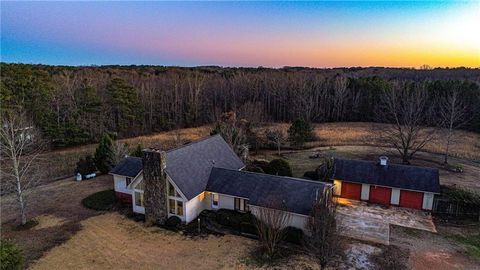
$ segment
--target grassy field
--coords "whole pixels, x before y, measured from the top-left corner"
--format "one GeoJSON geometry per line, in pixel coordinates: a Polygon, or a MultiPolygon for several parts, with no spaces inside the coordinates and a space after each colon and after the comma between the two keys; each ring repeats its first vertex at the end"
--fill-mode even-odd
{"type": "MultiPolygon", "coordinates": [[[[379,125],[381,124],[363,123],[324,123],[314,125],[314,129],[316,134],[319,139],[306,145],[306,147],[311,148],[325,146],[365,145],[374,146],[381,146],[382,144],[376,141],[372,125],[379,125]]],[[[202,126],[202,127],[182,129],[178,131],[163,132],[155,134],[119,140],[121,142],[128,143],[132,149],[139,143],[144,147],[153,147],[161,149],[170,149],[189,141],[193,141],[203,137],[208,136],[211,128],[210,126],[202,126]]],[[[46,157],[50,162],[45,179],[49,181],[73,175],[73,171],[79,158],[88,154],[93,155],[96,145],[92,144],[58,150],[47,153],[46,157]]],[[[451,148],[452,156],[460,158],[480,161],[480,134],[463,131],[456,131],[457,140],[451,148]]],[[[429,144],[425,147],[425,151],[432,153],[442,153],[444,144],[442,137],[442,132],[438,132],[439,135],[436,141],[429,144]]],[[[256,128],[255,131],[261,136],[267,128],[280,128],[288,131],[289,124],[283,123],[277,123],[256,128]]],[[[394,151],[389,155],[397,155],[394,151]]],[[[441,162],[441,157],[438,157],[438,161],[441,162]]]]}

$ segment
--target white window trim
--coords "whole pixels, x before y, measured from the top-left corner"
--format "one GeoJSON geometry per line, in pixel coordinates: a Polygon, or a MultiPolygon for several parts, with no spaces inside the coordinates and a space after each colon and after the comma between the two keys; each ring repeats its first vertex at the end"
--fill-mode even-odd
{"type": "Polygon", "coordinates": [[[136,204],[136,193],[144,194],[144,191],[142,190],[135,189],[134,192],[134,198],[135,196],[134,200],[135,198],[134,202],[133,202],[136,207],[145,207],[143,206],[145,205],[141,206],[140,204],[140,206],[136,204]]]}
{"type": "Polygon", "coordinates": [[[171,216],[186,217],[186,205],[185,201],[177,199],[172,197],[173,198],[169,198],[167,204],[168,215],[169,217],[171,216]],[[176,214],[178,213],[177,207],[178,209],[178,202],[181,202],[182,204],[183,211],[182,215],[180,215],[176,214]],[[170,210],[171,210],[170,205],[170,200],[173,200],[175,203],[175,207],[174,212],[176,213],[171,213],[170,210]]]}

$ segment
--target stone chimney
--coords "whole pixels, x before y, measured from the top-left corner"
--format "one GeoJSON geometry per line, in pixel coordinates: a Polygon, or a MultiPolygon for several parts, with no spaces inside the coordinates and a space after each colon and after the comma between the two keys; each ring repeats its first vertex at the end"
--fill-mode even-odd
{"type": "Polygon", "coordinates": [[[380,156],[379,159],[379,164],[382,166],[387,166],[388,161],[388,157],[386,156],[380,156]]]}
{"type": "Polygon", "coordinates": [[[144,149],[142,161],[143,165],[144,197],[145,219],[147,224],[152,224],[156,223],[160,224],[164,224],[168,216],[167,209],[167,198],[166,175],[165,171],[166,165],[166,152],[155,149],[144,149]]]}

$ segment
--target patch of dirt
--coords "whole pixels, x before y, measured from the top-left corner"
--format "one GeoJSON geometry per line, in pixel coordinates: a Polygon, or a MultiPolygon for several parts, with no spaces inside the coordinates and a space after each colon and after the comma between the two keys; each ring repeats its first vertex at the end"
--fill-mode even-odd
{"type": "Polygon", "coordinates": [[[445,228],[437,226],[439,233],[433,233],[409,229],[396,226],[391,226],[391,243],[394,243],[401,247],[406,248],[410,251],[409,265],[411,269],[420,270],[432,270],[430,269],[440,270],[461,269],[470,270],[479,269],[480,261],[467,255],[464,248],[446,237],[445,228]]]}
{"type": "Polygon", "coordinates": [[[372,255],[379,254],[382,249],[378,247],[371,245],[363,243],[351,243],[345,251],[346,259],[344,263],[349,267],[353,267],[353,269],[362,270],[368,270],[375,269],[375,263],[371,259],[372,255]]]}
{"type": "Polygon", "coordinates": [[[63,225],[66,221],[64,218],[60,218],[52,215],[46,214],[47,215],[43,215],[36,217],[36,221],[37,220],[39,224],[32,229],[39,230],[52,227],[59,226],[63,225]]]}
{"type": "MultiPolygon", "coordinates": [[[[36,263],[32,267],[32,269],[169,269],[250,269],[255,268],[244,260],[248,254],[256,245],[256,241],[246,238],[232,235],[218,236],[211,235],[204,238],[193,239],[182,235],[156,227],[144,227],[143,223],[137,223],[116,213],[108,213],[103,215],[90,218],[82,222],[82,229],[67,242],[51,250],[36,263]]],[[[307,257],[293,256],[287,264],[278,266],[278,269],[315,269],[316,263],[307,257]]],[[[262,269],[270,269],[267,265],[262,269]]]]}

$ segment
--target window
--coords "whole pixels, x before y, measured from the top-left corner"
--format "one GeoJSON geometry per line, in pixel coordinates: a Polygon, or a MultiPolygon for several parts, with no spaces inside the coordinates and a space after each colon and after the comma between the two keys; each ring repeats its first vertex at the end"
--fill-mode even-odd
{"type": "Polygon", "coordinates": [[[234,209],[238,211],[241,211],[240,207],[241,203],[241,199],[239,198],[234,198],[234,209]]]}
{"type": "Polygon", "coordinates": [[[176,201],[172,199],[169,199],[169,213],[172,214],[176,214],[176,210],[175,209],[176,205],[176,201]]]}
{"type": "Polygon", "coordinates": [[[212,208],[218,208],[219,198],[219,194],[213,193],[212,194],[212,208]]]}
{"type": "Polygon", "coordinates": [[[183,202],[181,201],[176,200],[172,199],[169,199],[169,213],[174,215],[183,216],[184,211],[183,206],[183,202]]]}
{"type": "Polygon", "coordinates": [[[126,177],[126,186],[127,188],[130,184],[132,180],[132,178],[130,177],[126,177]]]}
{"type": "Polygon", "coordinates": [[[168,183],[168,196],[179,198],[181,198],[181,196],[177,191],[173,185],[169,181],[168,183]]]}
{"type": "Polygon", "coordinates": [[[144,199],[143,192],[135,192],[135,205],[140,207],[144,207],[144,199]]]}
{"type": "Polygon", "coordinates": [[[247,205],[247,200],[239,198],[234,198],[234,209],[238,211],[246,212],[249,211],[248,204],[247,205]]]}
{"type": "Polygon", "coordinates": [[[179,216],[183,216],[183,202],[181,201],[177,201],[177,207],[176,214],[179,216]]]}

